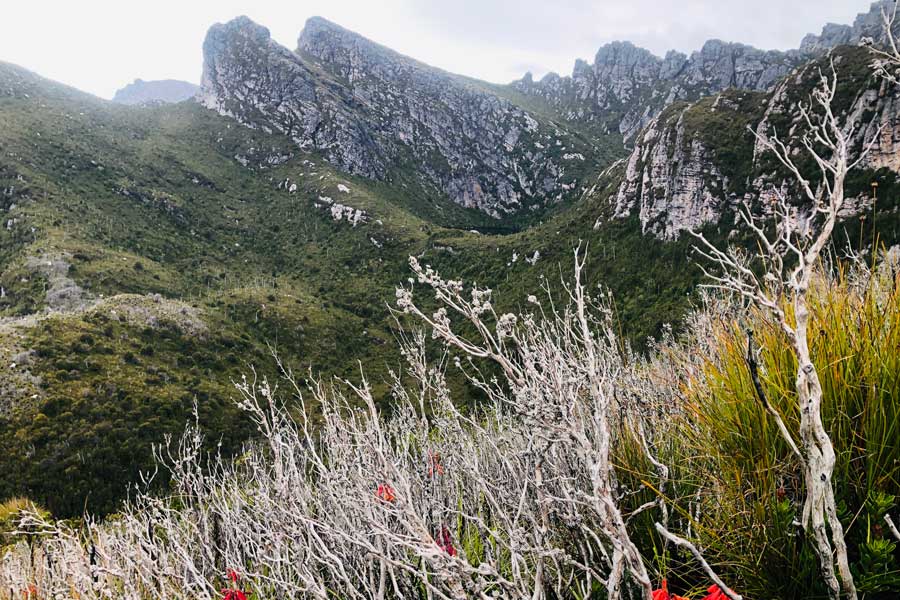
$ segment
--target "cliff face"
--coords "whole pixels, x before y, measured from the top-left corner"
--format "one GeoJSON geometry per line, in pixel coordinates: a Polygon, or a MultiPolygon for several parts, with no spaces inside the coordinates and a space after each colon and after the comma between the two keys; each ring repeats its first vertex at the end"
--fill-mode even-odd
{"type": "MultiPolygon", "coordinates": [[[[776,132],[798,156],[802,156],[801,139],[803,127],[794,117],[795,104],[808,96],[822,63],[811,63],[799,69],[768,93],[754,93],[733,89],[695,103],[672,106],[653,119],[637,140],[625,166],[623,178],[615,195],[609,199],[615,216],[621,218],[637,213],[643,232],[664,239],[676,239],[682,232],[717,223],[732,228],[733,222],[723,222],[723,217],[745,203],[762,212],[768,212],[773,189],[790,191],[791,179],[775,162],[750,130],[763,137],[776,132]]],[[[837,51],[835,60],[839,81],[851,82],[846,94],[839,93],[835,100],[836,110],[858,125],[854,152],[861,152],[869,140],[875,140],[868,154],[860,164],[857,173],[869,172],[862,189],[848,188],[849,197],[843,216],[854,216],[872,207],[867,185],[881,169],[900,175],[900,91],[870,73],[866,50],[858,48],[845,48],[837,51]]]]}
{"type": "Polygon", "coordinates": [[[332,162],[351,173],[372,178],[384,176],[385,170],[384,161],[359,115],[351,109],[353,97],[336,82],[317,73],[312,67],[272,40],[268,30],[243,17],[222,25],[215,25],[209,31],[203,46],[204,63],[199,100],[203,105],[251,127],[287,135],[303,149],[319,149],[332,162]]]}
{"type": "Polygon", "coordinates": [[[211,29],[204,44],[204,68],[200,101],[206,106],[249,126],[287,134],[300,148],[320,151],[330,162],[357,176],[390,181],[402,170],[411,170],[427,185],[436,187],[457,203],[499,217],[528,208],[535,209],[561,199],[577,185],[577,175],[590,148],[565,129],[540,118],[462,78],[423,65],[320,18],[312,18],[301,33],[296,53],[280,46],[270,39],[268,30],[243,17],[211,29]]]}
{"type": "Polygon", "coordinates": [[[713,154],[699,138],[686,135],[684,123],[685,109],[663,119],[656,118],[642,135],[628,160],[624,179],[615,198],[615,215],[621,219],[637,211],[643,232],[664,239],[674,239],[682,231],[696,229],[719,218],[729,180],[716,167],[713,154]]]}

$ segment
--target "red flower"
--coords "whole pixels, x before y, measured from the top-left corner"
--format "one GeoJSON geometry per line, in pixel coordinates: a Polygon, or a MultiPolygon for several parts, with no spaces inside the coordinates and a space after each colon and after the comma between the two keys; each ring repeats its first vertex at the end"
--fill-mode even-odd
{"type": "Polygon", "coordinates": [[[439,452],[429,453],[429,464],[428,473],[430,477],[434,477],[435,475],[440,476],[444,474],[444,468],[441,461],[441,456],[439,452]]]}
{"type": "Polygon", "coordinates": [[[450,532],[446,526],[442,526],[441,530],[436,537],[436,541],[439,547],[452,557],[458,553],[453,544],[450,532]]]}
{"type": "Polygon", "coordinates": [[[233,569],[227,569],[226,574],[227,579],[231,582],[231,587],[221,590],[223,596],[222,600],[247,600],[251,593],[243,590],[237,589],[237,585],[241,578],[237,571],[233,569]]]}
{"type": "Polygon", "coordinates": [[[653,600],[670,600],[670,596],[668,592],[667,585],[667,580],[663,579],[661,582],[661,586],[659,589],[653,590],[651,596],[653,600]]]}
{"type": "Polygon", "coordinates": [[[395,503],[396,497],[395,491],[390,485],[386,484],[381,484],[377,486],[376,497],[385,502],[391,503],[395,503]]]}
{"type": "Polygon", "coordinates": [[[23,596],[26,600],[32,600],[38,598],[38,591],[37,587],[33,584],[29,584],[26,588],[22,590],[23,596]]]}
{"type": "Polygon", "coordinates": [[[661,588],[652,591],[651,596],[652,600],[687,600],[689,599],[677,595],[669,594],[667,587],[667,580],[663,579],[661,582],[661,588]]]}
{"type": "Polygon", "coordinates": [[[702,599],[704,600],[728,600],[728,598],[723,592],[717,585],[712,585],[707,590],[709,594],[702,599]]]}

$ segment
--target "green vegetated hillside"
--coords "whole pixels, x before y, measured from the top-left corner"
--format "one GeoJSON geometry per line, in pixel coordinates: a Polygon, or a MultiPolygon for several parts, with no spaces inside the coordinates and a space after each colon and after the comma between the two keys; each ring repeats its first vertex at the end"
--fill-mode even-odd
{"type": "Polygon", "coordinates": [[[270,346],[296,367],[349,376],[360,360],[377,382],[389,359],[380,348],[391,340],[384,307],[410,253],[419,253],[428,240],[425,223],[399,207],[403,202],[340,175],[315,158],[297,156],[277,168],[263,169],[253,162],[257,153],[290,153],[284,141],[254,134],[191,103],[153,109],[122,109],[37,78],[14,67],[3,66],[0,103],[4,224],[2,231],[2,352],[7,376],[4,383],[0,488],[4,495],[28,492],[63,513],[80,512],[87,497],[92,510],[109,510],[141,468],[150,467],[150,444],[183,427],[196,400],[201,416],[232,449],[249,434],[231,403],[231,380],[249,372],[251,364],[271,374],[270,346]],[[355,227],[344,220],[336,221],[320,196],[342,200],[369,213],[369,223],[355,227]],[[277,187],[289,174],[298,187],[294,193],[277,187]],[[246,168],[234,156],[251,161],[246,168]]]}
{"type": "MultiPolygon", "coordinates": [[[[610,163],[627,155],[619,137],[584,129],[575,131],[599,150],[572,198],[537,216],[500,222],[452,203],[413,174],[401,172],[389,183],[343,175],[315,153],[305,153],[281,136],[241,126],[192,102],[143,108],[117,106],[45,80],[12,65],[0,64],[0,316],[0,497],[28,495],[62,516],[113,510],[139,472],[153,467],[151,447],[195,417],[225,453],[236,449],[253,432],[233,404],[233,381],[244,376],[277,377],[273,352],[297,371],[354,378],[364,369],[379,398],[387,397],[387,370],[399,363],[388,305],[393,302],[395,286],[409,278],[408,256],[417,256],[446,275],[493,287],[498,308],[512,307],[570,270],[572,248],[587,244],[589,282],[610,287],[623,333],[638,345],[683,315],[702,276],[691,257],[692,240],[687,234],[667,243],[642,233],[638,214],[614,219],[613,204],[625,167],[610,163]]],[[[745,125],[758,122],[765,110],[765,94],[729,91],[731,112],[714,109],[709,98],[687,109],[685,120],[692,133],[705,139],[738,193],[751,180],[753,140],[745,125]]],[[[891,198],[897,179],[886,170],[857,174],[862,190],[876,174],[891,198]]],[[[866,244],[871,230],[853,218],[844,225],[852,243],[866,244]]],[[[897,212],[883,211],[877,227],[889,240],[896,237],[897,212]]],[[[506,97],[552,119],[554,109],[506,90],[506,97]]],[[[706,232],[724,243],[730,228],[710,225],[706,232]]]]}
{"type": "Polygon", "coordinates": [[[275,377],[273,350],[297,370],[352,378],[363,368],[382,397],[388,368],[398,363],[387,306],[393,299],[395,285],[407,279],[410,254],[441,262],[482,281],[538,280],[538,272],[520,258],[513,269],[506,266],[517,246],[504,237],[467,232],[474,228],[490,231],[493,219],[460,207],[409,180],[381,183],[345,176],[314,155],[299,152],[286,140],[242,127],[191,102],[147,108],[127,108],[104,102],[5,64],[0,69],[0,175],[4,218],[0,234],[0,357],[5,371],[0,406],[0,495],[28,494],[60,514],[111,510],[140,471],[152,467],[151,445],[185,426],[196,402],[199,419],[226,451],[234,449],[251,433],[233,405],[232,381],[252,372],[275,377]],[[458,229],[443,229],[437,222],[453,223],[458,229]]]}

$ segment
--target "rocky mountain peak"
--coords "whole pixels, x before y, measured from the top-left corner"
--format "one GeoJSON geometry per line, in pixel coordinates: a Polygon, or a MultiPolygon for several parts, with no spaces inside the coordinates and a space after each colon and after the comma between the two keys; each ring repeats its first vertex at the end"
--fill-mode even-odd
{"type": "Polygon", "coordinates": [[[352,83],[366,77],[373,77],[385,80],[400,77],[405,73],[414,72],[420,75],[424,73],[432,74],[443,73],[438,69],[426,65],[321,17],[313,17],[308,19],[298,38],[297,53],[311,57],[323,63],[339,76],[347,79],[352,83]]]}
{"type": "Polygon", "coordinates": [[[676,101],[691,101],[732,88],[760,91],[770,90],[788,73],[810,58],[840,45],[855,44],[867,37],[878,39],[882,37],[881,9],[891,7],[893,0],[880,0],[872,4],[869,12],[859,15],[853,25],[826,25],[821,35],[810,35],[804,38],[799,50],[779,51],[765,51],[747,45],[712,39],[688,56],[680,52],[671,51],[661,58],[628,42],[612,42],[599,48],[592,65],[578,60],[570,77],[545,78],[537,83],[530,78],[513,82],[512,86],[523,93],[541,97],[572,120],[596,124],[619,131],[627,141],[633,141],[640,130],[666,107],[676,101]]]}
{"type": "Polygon", "coordinates": [[[420,63],[321,18],[309,19],[299,37],[297,51],[291,51],[272,41],[267,30],[244,17],[211,28],[204,44],[204,68],[201,103],[250,127],[286,134],[302,150],[316,150],[347,173],[385,181],[410,171],[430,190],[438,189],[455,203],[498,217],[526,209],[536,210],[576,189],[577,173],[583,169],[591,148],[558,125],[537,117],[472,81],[420,63]]]}
{"type": "Polygon", "coordinates": [[[820,35],[810,34],[804,37],[800,45],[800,52],[806,56],[812,56],[819,55],[828,50],[843,45],[857,45],[865,38],[870,38],[877,41],[885,41],[882,11],[893,10],[894,0],[877,0],[871,4],[869,11],[858,15],[852,25],[830,23],[825,25],[820,35]]]}
{"type": "Polygon", "coordinates": [[[545,78],[536,83],[531,78],[513,82],[512,86],[521,92],[542,97],[572,120],[586,122],[597,122],[620,133],[629,141],[665,107],[678,100],[692,100],[733,87],[754,90],[767,90],[799,63],[799,52],[762,51],[746,45],[712,39],[689,56],[677,51],[670,51],[662,58],[629,42],[617,41],[604,45],[598,50],[592,65],[578,60],[570,77],[545,78]]]}
{"type": "Polygon", "coordinates": [[[606,67],[622,67],[658,64],[660,60],[646,49],[635,46],[632,42],[626,41],[615,41],[601,46],[595,56],[595,69],[606,67]]]}
{"type": "Polygon", "coordinates": [[[304,50],[308,47],[320,47],[326,45],[338,47],[343,46],[356,46],[364,48],[371,52],[384,52],[393,53],[393,51],[374,42],[355,32],[349,30],[323,17],[315,16],[307,20],[298,37],[297,50],[304,50]]]}

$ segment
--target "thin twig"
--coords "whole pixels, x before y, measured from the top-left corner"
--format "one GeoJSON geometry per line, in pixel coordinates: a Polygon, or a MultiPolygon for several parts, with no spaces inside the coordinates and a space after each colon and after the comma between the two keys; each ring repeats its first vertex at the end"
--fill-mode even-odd
{"type": "Polygon", "coordinates": [[[771,414],[775,420],[781,434],[795,455],[803,462],[803,457],[786,426],[781,416],[770,403],[765,393],[760,380],[758,372],[758,365],[754,351],[753,336],[753,331],[747,330],[748,344],[746,360],[747,360],[752,382],[757,395],[767,412],[771,414]]]}
{"type": "Polygon", "coordinates": [[[732,600],[743,600],[743,597],[735,592],[722,581],[710,566],[696,546],[687,540],[670,532],[658,522],[655,525],[657,531],[666,539],[677,546],[682,547],[690,551],[710,578],[721,590],[726,596],[732,600]]]}

